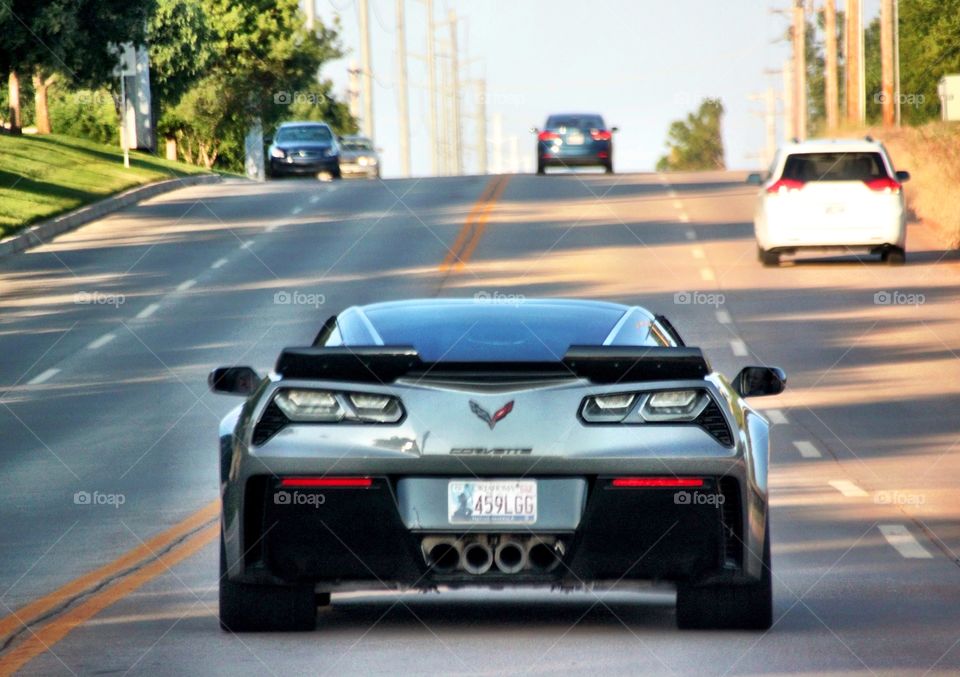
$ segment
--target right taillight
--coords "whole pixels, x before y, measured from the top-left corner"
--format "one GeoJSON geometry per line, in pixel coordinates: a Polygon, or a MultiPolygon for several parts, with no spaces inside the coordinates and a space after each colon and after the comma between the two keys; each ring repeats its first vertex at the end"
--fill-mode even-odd
{"type": "Polygon", "coordinates": [[[779,180],[767,188],[766,192],[770,194],[777,194],[798,191],[804,187],[805,182],[799,180],[783,178],[779,180]]]}
{"type": "Polygon", "coordinates": [[[554,132],[548,131],[543,131],[539,133],[538,138],[539,141],[555,141],[560,139],[560,135],[554,132]]]}
{"type": "Polygon", "coordinates": [[[866,186],[871,190],[877,192],[884,192],[892,194],[896,194],[900,192],[902,185],[897,181],[889,177],[882,177],[865,181],[866,186]]]}

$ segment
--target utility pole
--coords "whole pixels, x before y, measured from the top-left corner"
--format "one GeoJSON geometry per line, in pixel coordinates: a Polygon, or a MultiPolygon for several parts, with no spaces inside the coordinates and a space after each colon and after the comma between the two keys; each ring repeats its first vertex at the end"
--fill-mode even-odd
{"type": "Polygon", "coordinates": [[[431,169],[434,176],[439,174],[439,148],[438,137],[436,63],[435,44],[435,30],[433,0],[425,0],[427,17],[427,56],[426,56],[428,75],[429,103],[429,127],[431,154],[431,169]]]}
{"type": "Polygon", "coordinates": [[[348,70],[349,78],[348,101],[349,113],[355,119],[360,117],[360,70],[355,60],[351,62],[348,70]]]}
{"type": "Polygon", "coordinates": [[[825,91],[826,122],[828,130],[833,133],[838,127],[839,100],[838,83],[838,62],[836,16],[836,0],[825,0],[824,11],[825,46],[825,72],[824,77],[825,91]]]}
{"type": "Polygon", "coordinates": [[[492,172],[495,174],[500,174],[504,172],[503,153],[503,117],[501,112],[495,112],[492,119],[493,127],[492,138],[491,140],[493,148],[493,163],[492,172]]]}
{"type": "Polygon", "coordinates": [[[883,126],[889,128],[895,124],[895,98],[894,29],[894,15],[893,0],[881,0],[880,14],[881,70],[882,114],[883,126]]]}
{"type": "Polygon", "coordinates": [[[807,80],[806,57],[806,23],[805,0],[794,0],[792,29],[794,76],[793,80],[795,91],[793,102],[795,136],[800,140],[805,140],[807,133],[807,80]]]}
{"type": "Polygon", "coordinates": [[[794,85],[794,69],[792,59],[788,59],[784,64],[782,71],[783,83],[784,119],[784,136],[785,140],[790,141],[796,138],[794,97],[796,92],[794,85]]]}
{"type": "Polygon", "coordinates": [[[404,16],[405,0],[396,0],[397,47],[398,69],[398,104],[399,112],[401,173],[403,177],[409,177],[411,172],[409,104],[407,78],[407,55],[405,35],[405,21],[404,16]]]}
{"type": "Polygon", "coordinates": [[[369,0],[360,0],[359,4],[361,51],[361,60],[364,110],[363,117],[363,132],[370,140],[375,138],[373,107],[372,74],[369,23],[369,0]]]}
{"type": "Polygon", "coordinates": [[[847,122],[855,126],[862,124],[864,111],[863,48],[862,0],[847,0],[845,55],[846,66],[845,70],[847,122]]]}
{"type": "Polygon", "coordinates": [[[462,128],[460,98],[460,86],[458,40],[458,24],[456,12],[451,9],[448,14],[450,33],[450,78],[451,114],[452,118],[451,133],[453,159],[452,168],[452,174],[459,175],[463,173],[462,128]]]}
{"type": "Polygon", "coordinates": [[[476,126],[476,135],[478,174],[488,174],[487,140],[486,117],[486,80],[482,78],[476,81],[477,93],[476,126]]]}
{"type": "Polygon", "coordinates": [[[894,68],[895,90],[895,111],[896,125],[899,129],[902,121],[901,112],[901,85],[900,62],[900,40],[899,17],[899,0],[893,0],[894,47],[894,68]]]}

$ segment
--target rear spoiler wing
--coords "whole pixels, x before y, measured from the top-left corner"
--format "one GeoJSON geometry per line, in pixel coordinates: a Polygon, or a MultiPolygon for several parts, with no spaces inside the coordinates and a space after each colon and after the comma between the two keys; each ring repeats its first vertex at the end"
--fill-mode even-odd
{"type": "Polygon", "coordinates": [[[293,347],[283,349],[274,371],[283,379],[347,381],[384,384],[393,382],[402,377],[439,379],[462,378],[485,380],[501,380],[505,378],[560,378],[574,376],[599,384],[630,383],[673,380],[700,380],[710,373],[710,367],[699,348],[685,347],[585,346],[572,346],[561,360],[542,362],[458,362],[452,361],[424,362],[414,347],[404,346],[341,347],[293,347]]]}

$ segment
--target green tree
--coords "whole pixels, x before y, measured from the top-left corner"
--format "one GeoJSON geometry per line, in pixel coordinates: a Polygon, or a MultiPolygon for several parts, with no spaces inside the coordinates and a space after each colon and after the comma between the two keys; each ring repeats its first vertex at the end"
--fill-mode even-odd
{"type": "Polygon", "coordinates": [[[940,104],[937,87],[940,79],[946,74],[960,73],[960,0],[912,0],[900,3],[901,73],[902,116],[905,123],[918,124],[940,117],[940,104]]]}
{"type": "Polygon", "coordinates": [[[696,170],[705,170],[724,169],[725,165],[721,126],[724,109],[721,100],[706,98],[701,103],[697,112],[689,114],[685,120],[679,120],[672,123],[669,130],[667,143],[668,153],[657,162],[657,171],[696,170]]]}

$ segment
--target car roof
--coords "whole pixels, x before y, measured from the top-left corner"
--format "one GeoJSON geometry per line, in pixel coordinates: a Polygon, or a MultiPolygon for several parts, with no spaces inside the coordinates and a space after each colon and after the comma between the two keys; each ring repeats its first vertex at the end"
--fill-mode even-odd
{"type": "Polygon", "coordinates": [[[303,126],[317,126],[329,128],[329,126],[327,123],[320,121],[289,121],[281,123],[277,129],[286,127],[303,126]]]}
{"type": "Polygon", "coordinates": [[[793,142],[785,144],[781,147],[781,152],[786,154],[801,153],[859,152],[884,152],[884,148],[881,142],[871,139],[830,138],[826,139],[816,139],[799,142],[793,142]]]}

